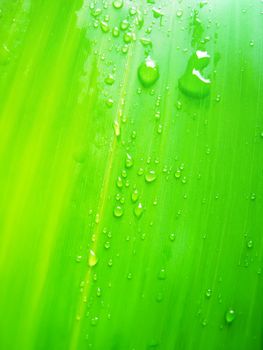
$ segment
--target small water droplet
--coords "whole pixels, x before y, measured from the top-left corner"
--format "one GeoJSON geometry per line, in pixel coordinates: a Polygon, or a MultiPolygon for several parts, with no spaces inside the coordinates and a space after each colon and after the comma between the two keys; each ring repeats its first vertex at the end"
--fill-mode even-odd
{"type": "Polygon", "coordinates": [[[130,280],[132,279],[132,273],[130,271],[127,275],[127,279],[130,280]]]}
{"type": "Polygon", "coordinates": [[[109,249],[110,247],[110,242],[108,241],[106,241],[104,245],[105,249],[109,249]]]}
{"type": "Polygon", "coordinates": [[[135,190],[133,191],[131,196],[132,202],[136,202],[138,200],[139,196],[138,190],[137,189],[133,189],[135,190]]]}
{"type": "Polygon", "coordinates": [[[114,216],[118,218],[120,218],[123,214],[123,208],[120,206],[116,206],[114,209],[114,216]]]}
{"type": "Polygon", "coordinates": [[[208,299],[211,297],[212,293],[212,289],[208,288],[210,289],[207,289],[206,294],[205,294],[208,299]]]}
{"type": "Polygon", "coordinates": [[[119,137],[120,135],[120,125],[118,121],[116,120],[115,119],[114,123],[113,127],[114,125],[114,131],[116,136],[119,137]]]}
{"type": "Polygon", "coordinates": [[[76,260],[75,258],[76,262],[78,262],[78,263],[82,261],[82,257],[83,256],[80,255],[76,256],[76,260]]]}
{"type": "Polygon", "coordinates": [[[253,241],[251,240],[250,239],[247,243],[247,246],[250,250],[253,246],[253,241]]]}
{"type": "Polygon", "coordinates": [[[143,213],[143,208],[142,203],[138,203],[138,204],[134,209],[134,213],[137,218],[140,218],[143,213]]]}
{"type": "Polygon", "coordinates": [[[174,235],[176,234],[172,233],[169,235],[169,239],[172,241],[174,241],[176,236],[174,235]]]}
{"type": "Polygon", "coordinates": [[[235,310],[234,310],[231,308],[230,308],[226,311],[225,316],[225,320],[227,324],[231,324],[235,319],[236,318],[236,314],[235,310]]]}
{"type": "Polygon", "coordinates": [[[127,154],[126,157],[125,165],[127,168],[131,168],[133,165],[133,160],[131,155],[129,154],[127,154]]]}
{"type": "Polygon", "coordinates": [[[110,74],[105,78],[104,82],[108,85],[113,85],[115,81],[115,80],[112,74],[110,74]]]}
{"type": "Polygon", "coordinates": [[[176,15],[178,18],[182,17],[183,13],[183,11],[184,10],[181,9],[177,10],[176,15]]]}
{"type": "Polygon", "coordinates": [[[138,69],[138,76],[141,83],[144,87],[150,87],[158,80],[159,76],[159,67],[151,57],[147,57],[143,63],[142,62],[138,69]]]}

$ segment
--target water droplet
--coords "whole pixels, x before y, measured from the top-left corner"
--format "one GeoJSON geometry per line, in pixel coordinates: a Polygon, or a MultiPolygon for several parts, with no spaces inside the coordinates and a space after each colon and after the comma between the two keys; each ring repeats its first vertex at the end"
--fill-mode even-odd
{"type": "Polygon", "coordinates": [[[250,197],[250,198],[252,201],[256,200],[256,194],[254,193],[252,193],[250,197]]]}
{"type": "Polygon", "coordinates": [[[174,241],[176,236],[174,235],[176,234],[172,233],[169,235],[169,239],[172,241],[174,241]]]}
{"type": "Polygon", "coordinates": [[[105,78],[104,82],[108,85],[113,85],[115,81],[115,80],[112,74],[110,74],[105,78]]]}
{"type": "Polygon", "coordinates": [[[139,67],[138,72],[138,76],[141,83],[144,87],[150,87],[158,80],[159,76],[159,70],[158,66],[152,58],[148,57],[139,67]]]}
{"type": "Polygon", "coordinates": [[[134,213],[137,218],[140,218],[143,213],[143,208],[142,203],[138,203],[138,204],[134,209],[134,213]]]}
{"type": "Polygon", "coordinates": [[[155,171],[153,170],[149,170],[145,175],[145,181],[149,183],[150,183],[156,180],[157,176],[155,171]]]}
{"type": "Polygon", "coordinates": [[[181,9],[177,10],[176,15],[178,18],[182,17],[183,13],[183,11],[184,10],[181,9]]]}
{"type": "Polygon", "coordinates": [[[130,280],[132,279],[132,273],[129,272],[127,275],[127,279],[130,280]]]}
{"type": "Polygon", "coordinates": [[[123,186],[123,181],[121,177],[119,175],[116,182],[116,186],[119,188],[122,188],[123,186]]]}
{"type": "Polygon", "coordinates": [[[125,19],[121,22],[120,27],[120,29],[124,31],[128,29],[129,25],[130,25],[128,20],[126,19],[125,19]]]}
{"type": "Polygon", "coordinates": [[[116,136],[119,137],[120,135],[120,125],[118,121],[116,120],[115,119],[114,123],[113,127],[114,125],[114,131],[116,136]]]}
{"type": "Polygon", "coordinates": [[[143,46],[147,47],[149,47],[147,46],[152,47],[152,41],[150,39],[146,38],[141,38],[140,41],[143,46]]]}
{"type": "Polygon", "coordinates": [[[210,289],[207,289],[206,294],[205,294],[208,299],[211,297],[212,293],[212,289],[208,288],[210,289]]]}
{"type": "Polygon", "coordinates": [[[76,260],[75,258],[76,262],[78,262],[78,263],[82,261],[82,257],[83,256],[80,255],[76,256],[76,260]]]}
{"type": "Polygon", "coordinates": [[[235,320],[236,316],[236,312],[231,308],[227,310],[225,314],[225,319],[226,323],[230,324],[235,320]]]}
{"type": "Polygon", "coordinates": [[[181,177],[181,172],[179,168],[175,173],[175,178],[178,179],[181,177]]]}
{"type": "Polygon", "coordinates": [[[115,9],[119,9],[123,7],[123,0],[114,0],[112,4],[115,9]]]}
{"type": "Polygon", "coordinates": [[[112,30],[112,36],[114,37],[118,37],[119,35],[119,28],[118,27],[114,27],[112,30]]]}
{"type": "Polygon", "coordinates": [[[247,243],[247,246],[250,250],[253,246],[253,241],[251,240],[250,239],[247,243]]]}
{"type": "Polygon", "coordinates": [[[101,295],[101,289],[99,286],[97,289],[97,293],[96,293],[99,298],[101,295]]]}
{"type": "Polygon", "coordinates": [[[104,245],[105,249],[109,249],[110,247],[110,242],[108,241],[106,241],[104,245]]]}
{"type": "Polygon", "coordinates": [[[97,324],[98,322],[98,317],[93,317],[91,320],[91,324],[94,328],[97,324]]]}
{"type": "Polygon", "coordinates": [[[202,51],[198,50],[193,54],[189,60],[186,70],[183,76],[179,80],[179,87],[181,91],[185,94],[190,97],[197,98],[203,98],[209,95],[211,86],[211,82],[210,79],[204,77],[202,74],[203,69],[209,65],[210,61],[210,55],[206,51],[202,51]]]}
{"type": "Polygon", "coordinates": [[[107,107],[111,108],[113,106],[114,102],[112,98],[108,98],[106,101],[106,103],[107,107]]]}
{"type": "Polygon", "coordinates": [[[91,268],[92,267],[96,265],[98,261],[98,259],[94,251],[92,250],[89,251],[88,264],[91,268]]]}
{"type": "Polygon", "coordinates": [[[101,21],[100,24],[101,30],[106,33],[109,32],[110,29],[108,23],[104,21],[101,21]]]}
{"type": "Polygon", "coordinates": [[[130,43],[136,39],[135,36],[135,34],[130,32],[128,32],[124,34],[123,39],[126,44],[130,43]]]}
{"type": "Polygon", "coordinates": [[[159,18],[163,16],[164,15],[161,11],[161,10],[157,8],[154,8],[152,9],[154,18],[159,18]]]}
{"type": "Polygon", "coordinates": [[[132,202],[136,202],[138,200],[139,196],[138,190],[136,188],[132,193],[131,197],[132,201],[132,202]]]}
{"type": "Polygon", "coordinates": [[[130,154],[127,154],[126,157],[125,165],[127,168],[131,168],[133,165],[133,160],[130,154]]]}
{"type": "Polygon", "coordinates": [[[116,206],[114,209],[114,216],[118,218],[120,218],[123,214],[123,208],[120,206],[116,206]]]}

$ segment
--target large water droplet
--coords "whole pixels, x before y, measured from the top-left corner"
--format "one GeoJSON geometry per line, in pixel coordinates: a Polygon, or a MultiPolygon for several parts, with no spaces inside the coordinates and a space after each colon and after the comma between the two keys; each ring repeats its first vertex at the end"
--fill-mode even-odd
{"type": "Polygon", "coordinates": [[[95,266],[97,264],[98,260],[98,259],[94,251],[92,250],[90,250],[88,260],[88,265],[91,267],[95,266]]]}
{"type": "Polygon", "coordinates": [[[143,63],[139,66],[138,72],[138,76],[141,83],[144,87],[150,87],[158,80],[159,76],[159,68],[155,61],[152,58],[148,57],[147,57],[143,63]]]}
{"type": "Polygon", "coordinates": [[[123,0],[114,0],[112,4],[115,9],[119,9],[123,7],[123,0]]]}
{"type": "Polygon", "coordinates": [[[191,57],[189,61],[185,72],[183,76],[179,80],[179,87],[182,92],[186,95],[190,97],[197,98],[203,98],[209,95],[211,87],[211,80],[204,77],[202,73],[203,69],[207,67],[210,61],[210,55],[205,51],[197,50],[191,57]]]}
{"type": "Polygon", "coordinates": [[[146,182],[150,183],[156,180],[157,176],[155,171],[154,170],[150,170],[145,174],[145,178],[146,182]]]}

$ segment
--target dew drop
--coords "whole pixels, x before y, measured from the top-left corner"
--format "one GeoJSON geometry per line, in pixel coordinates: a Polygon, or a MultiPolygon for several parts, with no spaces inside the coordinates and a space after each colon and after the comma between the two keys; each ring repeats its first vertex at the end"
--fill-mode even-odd
{"type": "Polygon", "coordinates": [[[141,83],[144,87],[150,87],[158,80],[159,76],[159,67],[151,57],[147,57],[144,62],[142,62],[138,69],[138,76],[141,83]]]}
{"type": "Polygon", "coordinates": [[[230,308],[226,311],[225,316],[225,320],[227,324],[231,324],[235,319],[236,318],[236,314],[235,310],[234,310],[231,308],[230,308]]]}
{"type": "Polygon", "coordinates": [[[76,262],[78,262],[78,263],[82,261],[82,257],[83,256],[80,255],[76,256],[76,260],[75,258],[76,262]]]}
{"type": "Polygon", "coordinates": [[[125,164],[126,168],[131,168],[133,165],[133,160],[131,155],[129,154],[127,154],[126,157],[125,164]]]}
{"type": "Polygon", "coordinates": [[[108,85],[113,85],[115,81],[114,77],[112,77],[114,76],[110,74],[105,78],[104,82],[108,85]]]}
{"type": "Polygon", "coordinates": [[[156,180],[157,176],[155,171],[153,170],[149,170],[145,175],[145,181],[149,183],[150,183],[156,180]]]}
{"type": "Polygon", "coordinates": [[[132,193],[131,197],[132,201],[132,202],[136,202],[138,200],[139,196],[138,190],[136,188],[132,193]]]}
{"type": "Polygon", "coordinates": [[[116,206],[114,209],[114,216],[118,218],[120,218],[123,214],[123,208],[120,206],[116,206]]]}
{"type": "Polygon", "coordinates": [[[176,240],[175,239],[175,235],[176,234],[172,233],[169,235],[169,239],[172,241],[176,240]]]}
{"type": "Polygon", "coordinates": [[[92,250],[89,251],[88,264],[91,268],[92,267],[96,265],[98,261],[98,259],[94,251],[92,250]]]}
{"type": "Polygon", "coordinates": [[[209,290],[208,288],[205,294],[207,299],[208,298],[209,299],[211,297],[212,293],[212,289],[209,288],[209,290]]]}
{"type": "Polygon", "coordinates": [[[250,239],[247,243],[247,246],[250,250],[253,246],[253,241],[251,240],[250,239]]]}
{"type": "Polygon", "coordinates": [[[123,0],[114,0],[112,4],[115,9],[119,9],[123,7],[123,0]]]}
{"type": "Polygon", "coordinates": [[[109,32],[110,29],[108,23],[104,21],[101,21],[100,24],[101,30],[105,33],[109,32]]]}
{"type": "Polygon", "coordinates": [[[179,89],[186,95],[190,97],[197,98],[203,98],[209,95],[211,86],[211,82],[210,79],[204,77],[202,74],[203,69],[209,65],[210,61],[210,55],[205,51],[197,50],[191,57],[188,62],[186,70],[183,76],[179,80],[179,89]]]}
{"type": "Polygon", "coordinates": [[[120,125],[118,121],[116,120],[115,120],[113,125],[115,134],[118,138],[120,135],[120,125]]]}
{"type": "Polygon", "coordinates": [[[137,218],[140,218],[143,213],[143,208],[142,203],[138,203],[138,204],[134,209],[134,213],[137,218]]]}

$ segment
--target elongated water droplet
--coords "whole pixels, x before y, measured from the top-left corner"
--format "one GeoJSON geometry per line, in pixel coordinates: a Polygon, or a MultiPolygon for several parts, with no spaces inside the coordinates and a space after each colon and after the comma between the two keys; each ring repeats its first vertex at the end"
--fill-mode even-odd
{"type": "Polygon", "coordinates": [[[143,212],[143,208],[142,203],[138,203],[138,204],[134,209],[134,213],[137,218],[141,217],[141,216],[143,212]]]}
{"type": "Polygon", "coordinates": [[[133,202],[136,202],[138,200],[139,196],[138,190],[136,188],[132,193],[131,198],[133,202]]]}
{"type": "Polygon", "coordinates": [[[114,123],[113,127],[114,125],[114,131],[116,136],[119,137],[120,135],[120,125],[118,121],[116,120],[115,119],[114,123]]]}
{"type": "Polygon", "coordinates": [[[98,261],[98,259],[94,251],[92,250],[89,251],[88,264],[91,268],[92,267],[96,265],[98,261]]]}
{"type": "Polygon", "coordinates": [[[144,87],[150,87],[158,80],[159,76],[159,67],[151,57],[147,57],[145,61],[139,66],[138,72],[138,76],[141,83],[144,87]]]}
{"type": "Polygon", "coordinates": [[[127,168],[131,168],[133,165],[133,160],[130,154],[127,154],[126,157],[125,165],[127,168]]]}

